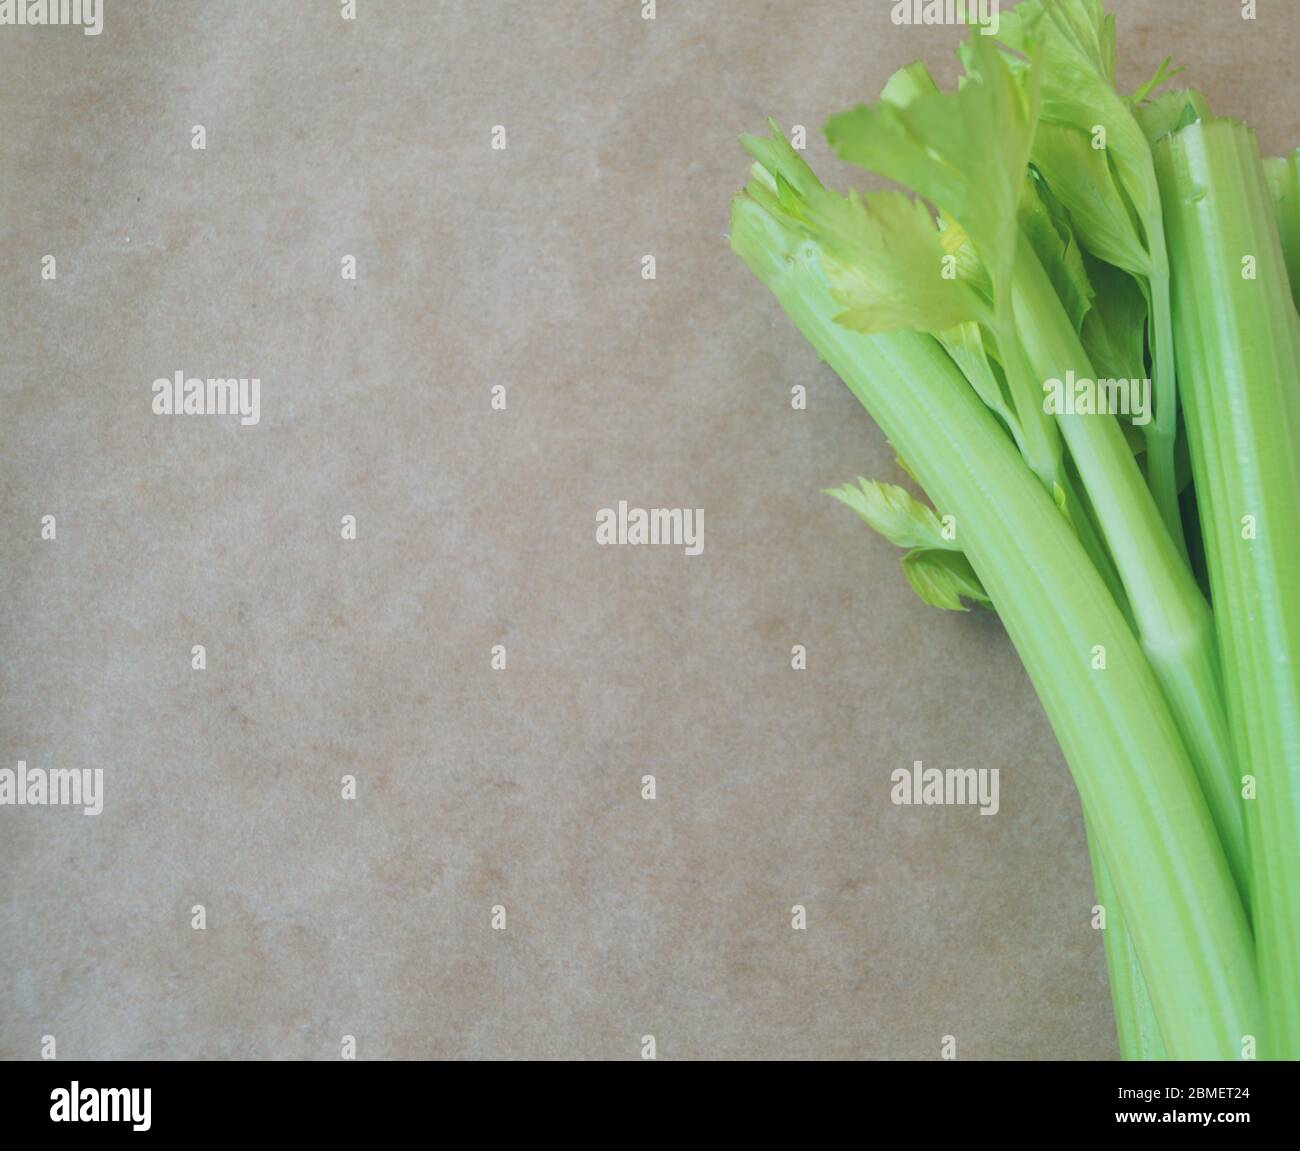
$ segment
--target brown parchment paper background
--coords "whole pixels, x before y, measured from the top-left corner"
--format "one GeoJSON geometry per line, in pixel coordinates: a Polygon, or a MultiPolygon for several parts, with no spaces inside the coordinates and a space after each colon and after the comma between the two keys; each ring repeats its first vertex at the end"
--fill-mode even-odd
{"type": "MultiPolygon", "coordinates": [[[[105,770],[105,811],[0,808],[0,1056],[35,1059],[50,1034],[61,1058],[338,1058],[343,1035],[356,1036],[358,1057],[636,1058],[651,1034],[660,1058],[936,1058],[947,1034],[963,1058],[1114,1058],[1115,1041],[1077,798],[1040,708],[995,617],[928,611],[904,584],[896,552],[817,491],[860,475],[900,478],[883,438],[725,246],[727,202],[747,171],[735,137],[771,116],[808,127],[812,162],[841,185],[854,177],[827,157],[819,125],[917,56],[951,79],[956,29],[894,27],[886,0],[660,0],[656,21],[641,20],[639,0],[360,0],[355,23],[331,0],[109,0],[100,37],[65,28],[0,28],[0,274],[3,278],[0,762],[105,770]],[[261,378],[261,424],[152,415],[151,382],[174,373],[261,378]],[[892,807],[888,773],[917,759],[938,767],[999,767],[1002,811],[892,807]],[[704,508],[704,552],[595,546],[595,512],[618,502],[704,508]],[[790,409],[792,384],[809,386],[808,411],[790,409]],[[207,646],[207,671],[190,670],[191,645],[207,646]],[[790,670],[792,645],[807,646],[808,670],[790,670]],[[39,539],[44,514],[57,516],[57,541],[39,539]],[[492,645],[507,646],[507,670],[490,670],[492,645]],[[57,256],[58,280],[40,280],[44,254],[57,256]],[[495,384],[507,387],[507,411],[489,409],[495,384]]],[[[1122,0],[1118,8],[1124,81],[1131,88],[1172,53],[1220,111],[1248,118],[1271,153],[1295,146],[1300,6],[1269,0],[1245,23],[1236,1],[1122,0]]]]}

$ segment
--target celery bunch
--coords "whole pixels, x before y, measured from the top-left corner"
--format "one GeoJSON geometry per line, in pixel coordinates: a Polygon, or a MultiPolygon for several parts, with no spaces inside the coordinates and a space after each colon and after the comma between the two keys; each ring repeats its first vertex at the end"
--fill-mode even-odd
{"type": "Polygon", "coordinates": [[[903,570],[924,601],[949,610],[985,603],[999,613],[1047,712],[1080,792],[1099,900],[1107,908],[1106,953],[1122,1053],[1127,1058],[1300,1058],[1300,344],[1292,285],[1300,275],[1300,183],[1296,158],[1264,162],[1247,127],[1212,115],[1198,92],[1158,92],[1173,75],[1168,60],[1136,94],[1117,91],[1115,25],[1097,0],[1027,0],[1003,15],[996,39],[974,33],[959,50],[965,74],[955,91],[941,91],[919,62],[897,72],[876,101],[830,118],[825,134],[839,156],[910,190],[842,195],[825,187],[778,129],[743,141],[754,162],[749,183],[732,204],[731,245],[884,430],[933,508],[893,485],[860,481],[831,493],[906,553],[903,570]]]}

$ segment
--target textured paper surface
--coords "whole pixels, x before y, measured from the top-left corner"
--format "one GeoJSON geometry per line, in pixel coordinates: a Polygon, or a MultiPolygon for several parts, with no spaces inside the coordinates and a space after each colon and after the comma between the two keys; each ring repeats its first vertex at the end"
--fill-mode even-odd
{"type": "MultiPolygon", "coordinates": [[[[65,28],[0,28],[0,273],[3,277],[0,762],[104,770],[104,812],[0,807],[0,1057],[36,1059],[51,1034],[61,1058],[336,1058],[347,1034],[361,1057],[637,1058],[649,1034],[660,1058],[936,1058],[947,1034],[963,1058],[1113,1058],[1116,1045],[1076,794],[1035,697],[995,617],[926,610],[905,586],[895,552],[817,490],[861,475],[897,480],[889,446],[725,247],[726,204],[747,170],[735,138],[768,116],[809,127],[809,158],[836,182],[852,177],[828,159],[817,126],[917,56],[951,79],[955,29],[894,27],[885,0],[662,0],[651,23],[636,0],[431,3],[361,0],[352,23],[333,1],[110,3],[98,38],[65,28]],[[1002,811],[892,807],[888,773],[917,759],[937,767],[999,767],[1002,811]],[[151,382],[175,374],[261,378],[261,422],[153,415],[151,382]],[[704,508],[704,550],[595,546],[595,514],[618,504],[704,508]],[[808,411],[790,409],[793,384],[809,386],[808,411]],[[807,671],[790,670],[794,644],[807,647],[807,671]]],[[[1245,23],[1238,3],[1121,2],[1122,78],[1132,88],[1172,53],[1220,111],[1249,119],[1271,153],[1300,143],[1294,66],[1300,8],[1275,0],[1245,23]]]]}

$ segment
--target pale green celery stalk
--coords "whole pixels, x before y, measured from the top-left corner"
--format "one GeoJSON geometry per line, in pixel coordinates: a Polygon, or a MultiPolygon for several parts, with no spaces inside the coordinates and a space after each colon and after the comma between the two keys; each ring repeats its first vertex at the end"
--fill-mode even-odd
{"type": "Polygon", "coordinates": [[[731,245],[772,292],[810,343],[869,410],[939,508],[957,518],[959,541],[987,589],[1042,701],[1075,779],[1131,930],[1168,1051],[1173,1058],[1238,1058],[1243,1034],[1257,1033],[1259,1008],[1251,933],[1212,820],[1165,699],[1126,622],[1069,526],[1005,433],[933,338],[910,332],[868,337],[834,322],[841,310],[820,267],[817,246],[792,233],[746,194],[733,203],[731,245]],[[1091,651],[1099,643],[1109,652],[1106,671],[1091,671],[1091,651]]]}
{"type": "Polygon", "coordinates": [[[1167,1057],[1158,1022],[1129,928],[1123,914],[1117,893],[1089,822],[1085,818],[1085,827],[1098,902],[1106,914],[1103,940],[1121,1057],[1127,1061],[1162,1061],[1167,1057]]]}
{"type": "Polygon", "coordinates": [[[1300,326],[1290,293],[1270,196],[1253,132],[1233,120],[1204,120],[1186,127],[1157,144],[1156,153],[1174,268],[1178,342],[1186,423],[1239,770],[1254,777],[1257,798],[1246,803],[1249,824],[1254,913],[1262,984],[1271,1028],[1270,1056],[1300,1059],[1300,527],[1300,326]],[[1255,278],[1248,278],[1248,259],[1255,261],[1255,278]]]}
{"type": "MultiPolygon", "coordinates": [[[[1146,429],[1149,485],[1175,548],[1186,558],[1175,463],[1178,402],[1170,305],[1168,264],[1159,193],[1148,143],[1128,103],[1118,94],[1115,23],[1098,0],[1025,0],[1004,14],[999,39],[1041,63],[1042,121],[1080,132],[1079,142],[1104,127],[1107,143],[1101,154],[1110,173],[1097,184],[1085,161],[1099,156],[1088,139],[1081,167],[1049,163],[1042,150],[1043,136],[1035,140],[1034,162],[1053,171],[1048,181],[1075,219],[1076,230],[1093,253],[1143,276],[1149,297],[1155,404],[1154,420],[1146,429]],[[1115,240],[1132,256],[1135,238],[1146,257],[1128,264],[1110,248],[1115,240]],[[1134,235],[1122,196],[1128,199],[1142,233],[1134,235]]],[[[1145,95],[1170,77],[1167,60],[1141,94],[1145,95]]]]}
{"type": "Polygon", "coordinates": [[[1273,196],[1278,228],[1286,260],[1293,298],[1300,306],[1300,149],[1286,157],[1265,159],[1264,164],[1273,196]]]}
{"type": "Polygon", "coordinates": [[[1152,195],[1156,200],[1143,215],[1144,232],[1151,262],[1146,281],[1149,303],[1153,389],[1156,397],[1154,417],[1146,429],[1148,481],[1155,503],[1180,559],[1186,564],[1188,556],[1180,508],[1175,446],[1178,424],[1178,388],[1172,314],[1171,275],[1153,165],[1148,161],[1152,195]]]}
{"type": "Polygon", "coordinates": [[[1153,389],[1158,398],[1153,420],[1146,430],[1149,483],[1154,499],[1181,559],[1187,560],[1187,550],[1180,509],[1175,447],[1178,423],[1178,395],[1171,301],[1171,277],[1168,264],[1165,238],[1158,219],[1149,225],[1148,241],[1152,256],[1152,268],[1147,281],[1150,298],[1150,315],[1152,334],[1153,389]]]}
{"type": "MultiPolygon", "coordinates": [[[[1057,419],[1125,589],[1140,642],[1182,732],[1242,897],[1248,900],[1250,870],[1247,858],[1245,821],[1210,608],[1171,537],[1115,417],[1109,414],[1060,414],[1057,419]]],[[[1062,379],[1071,368],[1078,379],[1096,379],[1095,373],[1079,338],[1053,292],[1049,278],[1028,242],[1020,243],[1013,289],[1020,340],[1040,380],[1062,379]]]]}
{"type": "Polygon", "coordinates": [[[994,309],[995,319],[994,330],[1015,411],[1024,436],[1025,460],[1051,493],[1057,488],[1067,493],[1071,486],[1064,467],[1060,435],[1050,419],[1045,419],[1038,391],[1016,341],[1016,326],[1010,293],[998,290],[995,294],[994,309]]]}

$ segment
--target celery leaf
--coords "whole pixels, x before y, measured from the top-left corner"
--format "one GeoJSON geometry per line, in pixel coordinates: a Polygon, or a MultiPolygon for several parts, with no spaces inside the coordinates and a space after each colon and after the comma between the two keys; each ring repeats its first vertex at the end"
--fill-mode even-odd
{"type": "Polygon", "coordinates": [[[904,556],[903,566],[906,577],[919,598],[928,605],[950,611],[969,611],[962,599],[967,599],[991,607],[991,600],[966,557],[958,552],[917,549],[904,556]]]}
{"type": "Polygon", "coordinates": [[[848,483],[837,489],[827,489],[825,493],[840,501],[856,513],[875,531],[899,547],[939,550],[956,550],[956,544],[945,538],[942,523],[935,512],[899,486],[860,479],[857,486],[848,483]]]}

